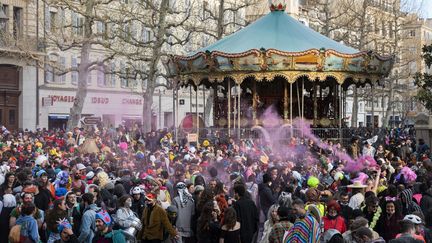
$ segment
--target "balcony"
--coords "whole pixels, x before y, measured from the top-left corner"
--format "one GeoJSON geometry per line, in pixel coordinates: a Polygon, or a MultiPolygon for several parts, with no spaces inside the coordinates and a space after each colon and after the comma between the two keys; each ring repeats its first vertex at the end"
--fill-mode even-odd
{"type": "Polygon", "coordinates": [[[22,55],[26,56],[31,55],[43,55],[43,42],[39,40],[34,36],[28,35],[22,35],[17,38],[12,33],[4,32],[0,34],[0,52],[7,53],[11,55],[22,55]]]}

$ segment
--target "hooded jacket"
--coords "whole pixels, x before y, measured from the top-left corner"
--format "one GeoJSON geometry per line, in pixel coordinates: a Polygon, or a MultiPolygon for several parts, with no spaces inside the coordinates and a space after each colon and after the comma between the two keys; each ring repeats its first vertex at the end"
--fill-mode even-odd
{"type": "Polygon", "coordinates": [[[93,239],[95,230],[96,228],[95,224],[95,220],[96,212],[101,210],[100,209],[96,204],[90,204],[85,210],[82,218],[80,230],[80,234],[78,238],[79,242],[87,243],[91,243],[93,239]]]}
{"type": "Polygon", "coordinates": [[[420,207],[413,199],[413,193],[412,189],[406,189],[402,191],[400,195],[403,206],[402,211],[403,209],[403,215],[411,214],[412,213],[416,211],[422,211],[420,207]]]}
{"type": "Polygon", "coordinates": [[[37,222],[32,215],[27,215],[25,216],[21,216],[17,219],[16,223],[17,225],[21,225],[21,235],[25,237],[27,237],[35,242],[39,242],[39,238],[38,227],[37,222]]]}

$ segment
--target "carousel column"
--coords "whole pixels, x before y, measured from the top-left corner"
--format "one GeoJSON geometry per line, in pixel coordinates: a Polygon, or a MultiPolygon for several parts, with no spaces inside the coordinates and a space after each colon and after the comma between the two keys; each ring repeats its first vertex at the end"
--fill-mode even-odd
{"type": "Polygon", "coordinates": [[[205,127],[206,116],[206,112],[205,108],[206,110],[205,103],[205,86],[203,86],[203,93],[202,91],[203,97],[203,117],[204,125],[205,127]]]}
{"type": "Polygon", "coordinates": [[[227,96],[228,100],[228,109],[227,113],[228,125],[228,137],[232,136],[231,135],[231,130],[230,132],[231,128],[231,82],[232,81],[228,80],[228,92],[227,96]]]}
{"type": "Polygon", "coordinates": [[[285,80],[284,85],[284,119],[286,123],[288,120],[288,101],[289,103],[288,96],[288,86],[287,82],[289,81],[285,80]]]}
{"type": "MultiPolygon", "coordinates": [[[[303,123],[304,119],[304,77],[302,77],[302,85],[301,100],[301,104],[302,102],[301,107],[302,107],[301,112],[301,118],[303,123]]],[[[304,132],[302,128],[301,132],[302,130],[301,135],[303,139],[304,136],[304,132]]]]}
{"type": "Polygon", "coordinates": [[[192,86],[190,86],[190,94],[189,98],[190,108],[190,114],[192,115],[193,110],[192,109],[192,86]]]}
{"type": "Polygon", "coordinates": [[[238,140],[240,140],[241,130],[240,132],[241,126],[241,91],[240,82],[237,87],[238,87],[237,93],[238,95],[238,106],[237,110],[238,116],[238,121],[237,126],[238,124],[238,129],[237,134],[238,140]]]}
{"type": "MultiPolygon", "coordinates": [[[[292,83],[290,83],[290,120],[291,124],[293,123],[292,110],[292,104],[293,106],[292,101],[292,83]]],[[[291,128],[292,130],[292,125],[291,128]]]]}
{"type": "Polygon", "coordinates": [[[342,116],[343,110],[343,101],[342,97],[343,93],[342,90],[342,86],[340,83],[338,86],[339,108],[339,111],[338,109],[339,117],[339,139],[341,144],[342,144],[342,140],[343,136],[342,131],[342,126],[343,114],[342,116]]]}
{"type": "Polygon", "coordinates": [[[375,114],[374,109],[374,87],[371,83],[371,101],[372,105],[371,103],[372,108],[371,113],[372,119],[371,117],[372,125],[372,129],[375,129],[375,125],[374,112],[375,114]]]}
{"type": "Polygon", "coordinates": [[[302,102],[301,107],[302,107],[301,114],[301,119],[304,120],[304,76],[302,79],[302,85],[301,100],[301,104],[302,102]]]}
{"type": "Polygon", "coordinates": [[[317,94],[318,88],[317,90],[317,85],[315,82],[313,85],[313,121],[314,127],[317,123],[317,117],[318,113],[317,108],[318,107],[317,100],[317,94]]]}
{"type": "Polygon", "coordinates": [[[200,131],[199,133],[200,126],[199,121],[198,104],[198,85],[196,87],[195,98],[195,102],[196,108],[195,106],[196,118],[197,125],[196,123],[197,131],[197,147],[199,147],[199,141],[200,131]]]}
{"type": "Polygon", "coordinates": [[[253,110],[252,114],[254,125],[258,125],[257,114],[257,94],[256,85],[256,81],[254,78],[253,83],[253,93],[252,106],[253,110]]]}
{"type": "Polygon", "coordinates": [[[218,103],[217,105],[218,99],[218,90],[217,84],[214,84],[213,87],[213,119],[213,126],[216,126],[217,122],[216,122],[218,118],[220,115],[218,108],[218,103]]]}

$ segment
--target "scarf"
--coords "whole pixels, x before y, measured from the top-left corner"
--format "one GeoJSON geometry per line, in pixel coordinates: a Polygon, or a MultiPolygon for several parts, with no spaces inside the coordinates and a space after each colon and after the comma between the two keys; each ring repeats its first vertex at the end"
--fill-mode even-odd
{"type": "Polygon", "coordinates": [[[186,184],[182,182],[179,182],[176,186],[176,187],[178,191],[179,196],[182,208],[183,207],[185,207],[188,202],[189,201],[194,202],[194,200],[192,196],[187,189],[186,184]]]}

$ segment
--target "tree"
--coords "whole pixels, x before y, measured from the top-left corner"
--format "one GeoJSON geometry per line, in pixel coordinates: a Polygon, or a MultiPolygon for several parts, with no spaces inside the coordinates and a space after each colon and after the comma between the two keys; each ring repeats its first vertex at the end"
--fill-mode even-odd
{"type": "MultiPolygon", "coordinates": [[[[414,78],[414,82],[417,87],[419,88],[416,97],[429,111],[432,111],[432,75],[429,71],[429,73],[425,72],[426,73],[417,73],[414,78]]],[[[432,65],[432,43],[431,45],[425,46],[422,48],[423,54],[422,56],[427,67],[430,69],[432,65]]]]}
{"type": "MultiPolygon", "coordinates": [[[[242,0],[238,1],[222,0],[218,0],[214,3],[216,7],[212,8],[208,5],[203,5],[203,10],[202,23],[206,23],[196,28],[198,35],[202,34],[207,41],[203,44],[208,44],[210,40],[216,41],[221,39],[225,36],[230,34],[247,25],[248,23],[245,14],[247,8],[251,8],[257,5],[258,0],[242,0]]],[[[211,89],[207,97],[204,110],[205,124],[209,124],[210,122],[209,118],[213,107],[215,97],[214,96],[215,92],[211,89]]]]}
{"type": "MultiPolygon", "coordinates": [[[[121,45],[116,46],[115,51],[118,55],[128,60],[129,71],[134,79],[140,81],[143,100],[143,131],[148,133],[151,129],[151,125],[153,98],[156,88],[160,87],[173,88],[173,83],[167,77],[163,62],[170,55],[184,52],[183,47],[192,37],[193,30],[196,23],[193,1],[186,1],[184,5],[180,5],[174,1],[170,0],[153,1],[149,0],[144,0],[140,1],[134,1],[133,4],[123,5],[119,12],[123,16],[125,16],[124,21],[117,23],[119,30],[127,30],[133,28],[132,26],[141,27],[141,35],[134,35],[127,32],[119,32],[116,38],[120,39],[121,45]]],[[[110,17],[116,19],[116,16],[110,17]]]]}

